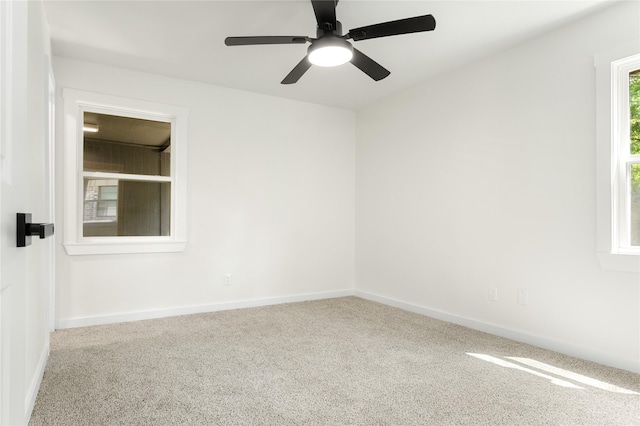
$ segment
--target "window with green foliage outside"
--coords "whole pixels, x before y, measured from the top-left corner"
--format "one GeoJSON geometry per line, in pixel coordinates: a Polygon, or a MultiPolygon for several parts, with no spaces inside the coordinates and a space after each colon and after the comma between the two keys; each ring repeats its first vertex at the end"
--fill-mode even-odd
{"type": "Polygon", "coordinates": [[[640,70],[635,70],[629,74],[630,130],[630,154],[637,157],[632,157],[630,168],[630,228],[631,236],[630,241],[632,246],[640,246],[640,70]]]}

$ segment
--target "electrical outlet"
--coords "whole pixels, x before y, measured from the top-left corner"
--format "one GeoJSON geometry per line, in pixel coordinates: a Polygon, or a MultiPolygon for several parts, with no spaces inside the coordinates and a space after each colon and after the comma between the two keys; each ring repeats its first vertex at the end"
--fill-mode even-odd
{"type": "Polygon", "coordinates": [[[226,274],[224,278],[224,285],[231,285],[232,281],[232,274],[228,273],[230,274],[226,274]]]}
{"type": "Polygon", "coordinates": [[[529,299],[528,290],[523,288],[518,288],[517,293],[518,291],[517,296],[518,304],[522,305],[526,305],[525,306],[529,304],[529,299]]]}
{"type": "Polygon", "coordinates": [[[488,297],[490,301],[497,301],[498,299],[498,288],[496,287],[489,287],[489,290],[488,297]]]}

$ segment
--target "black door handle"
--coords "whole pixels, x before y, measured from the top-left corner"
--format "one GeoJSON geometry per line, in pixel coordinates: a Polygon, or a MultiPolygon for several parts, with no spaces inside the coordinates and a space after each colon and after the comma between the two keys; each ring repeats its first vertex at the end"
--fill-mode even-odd
{"type": "Polygon", "coordinates": [[[54,234],[54,224],[52,223],[44,224],[46,223],[32,223],[32,217],[31,213],[17,213],[17,247],[23,247],[31,245],[31,236],[38,235],[41,240],[54,234]]]}

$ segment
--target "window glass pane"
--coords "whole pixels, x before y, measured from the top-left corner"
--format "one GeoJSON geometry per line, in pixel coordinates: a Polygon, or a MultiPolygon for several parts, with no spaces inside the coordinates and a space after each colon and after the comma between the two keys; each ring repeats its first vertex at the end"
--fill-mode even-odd
{"type": "Polygon", "coordinates": [[[97,204],[97,218],[109,218],[117,216],[117,202],[113,201],[99,201],[97,204]]]}
{"type": "Polygon", "coordinates": [[[630,182],[630,240],[632,246],[640,246],[640,164],[631,164],[630,182]]]}
{"type": "Polygon", "coordinates": [[[102,179],[94,179],[84,178],[84,205],[83,236],[87,237],[108,236],[170,236],[171,184],[167,182],[151,182],[124,180],[102,179]]]}
{"type": "Polygon", "coordinates": [[[88,112],[84,112],[84,138],[83,143],[84,171],[170,176],[171,124],[166,122],[139,119],[88,112]]]}
{"type": "Polygon", "coordinates": [[[85,179],[84,184],[84,222],[98,224],[99,222],[103,228],[109,223],[117,221],[117,202],[118,180],[98,179],[100,180],[85,179]],[[112,201],[100,201],[102,200],[114,200],[112,201]]]}
{"type": "Polygon", "coordinates": [[[629,74],[630,124],[631,155],[640,154],[640,70],[637,70],[629,74]]]}
{"type": "Polygon", "coordinates": [[[112,185],[114,186],[101,186],[99,187],[98,198],[100,200],[117,200],[117,193],[118,189],[117,185],[112,185]]]}

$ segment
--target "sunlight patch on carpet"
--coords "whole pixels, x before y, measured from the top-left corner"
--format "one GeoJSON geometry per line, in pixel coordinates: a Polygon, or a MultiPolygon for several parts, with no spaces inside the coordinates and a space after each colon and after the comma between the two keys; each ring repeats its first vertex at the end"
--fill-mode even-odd
{"type": "Polygon", "coordinates": [[[506,357],[506,358],[535,368],[541,370],[590,386],[604,390],[617,393],[626,394],[639,395],[637,392],[626,389],[579,374],[543,363],[529,358],[513,357],[506,357]]]}
{"type": "Polygon", "coordinates": [[[528,368],[522,366],[499,358],[484,354],[466,353],[469,355],[474,357],[500,366],[514,369],[526,372],[534,375],[540,377],[547,379],[553,384],[564,387],[578,389],[585,389],[572,383],[528,368]]]}

